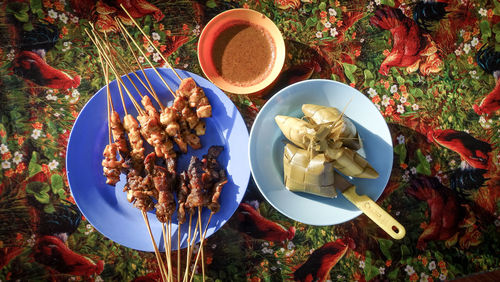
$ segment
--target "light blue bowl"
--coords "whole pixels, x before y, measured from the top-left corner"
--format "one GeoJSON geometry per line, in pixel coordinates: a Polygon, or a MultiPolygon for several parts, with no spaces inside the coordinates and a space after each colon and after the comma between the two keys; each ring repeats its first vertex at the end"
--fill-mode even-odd
{"type": "Polygon", "coordinates": [[[315,104],[335,107],[342,111],[353,121],[356,126],[364,146],[358,153],[364,156],[379,174],[378,179],[370,179],[352,178],[351,182],[356,185],[357,194],[364,194],[376,201],[383,191],[390,177],[393,161],[393,153],[392,140],[387,124],[379,111],[369,99],[357,90],[347,85],[331,80],[314,79],[296,83],[283,89],[273,96],[262,108],[256,118],[250,133],[249,152],[250,168],[257,186],[267,201],[275,208],[289,218],[306,224],[323,226],[343,223],[358,216],[362,213],[340,193],[337,198],[332,199],[304,193],[291,192],[285,188],[283,180],[283,149],[287,141],[274,120],[276,115],[284,115],[298,117],[302,117],[301,105],[306,104],[315,104]]]}

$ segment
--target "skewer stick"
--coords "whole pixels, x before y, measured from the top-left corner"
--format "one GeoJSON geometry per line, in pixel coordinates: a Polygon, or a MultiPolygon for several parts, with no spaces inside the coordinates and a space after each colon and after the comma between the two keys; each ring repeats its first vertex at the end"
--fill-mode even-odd
{"type": "Polygon", "coordinates": [[[171,219],[169,219],[168,222],[168,231],[167,233],[169,241],[168,248],[168,252],[169,256],[168,263],[169,272],[170,280],[173,281],[173,275],[171,259],[171,254],[172,250],[171,245],[171,230],[172,226],[171,223],[171,219]]]}
{"type": "MultiPolygon", "coordinates": [[[[162,232],[164,240],[165,255],[165,259],[168,260],[167,241],[166,243],[167,237],[165,228],[165,224],[163,222],[162,224],[162,232]]],[[[169,281],[168,278],[167,281],[169,281]]]]}
{"type": "MultiPolygon", "coordinates": [[[[184,281],[188,281],[189,277],[189,269],[191,261],[191,258],[193,250],[192,249],[195,244],[196,239],[198,234],[198,228],[195,227],[195,229],[193,232],[193,237],[191,238],[191,242],[188,242],[188,247],[190,246],[187,256],[188,256],[187,263],[185,271],[184,281]]],[[[201,232],[200,230],[200,234],[201,236],[201,232]]]]}
{"type": "MultiPolygon", "coordinates": [[[[127,42],[131,51],[145,78],[148,83],[149,87],[145,84],[138,74],[129,66],[128,68],[126,67],[128,64],[123,57],[117,50],[116,48],[113,48],[115,57],[119,60],[118,64],[124,73],[133,73],[138,80],[143,86],[146,90],[151,96],[155,97],[161,108],[163,109],[163,105],[161,103],[158,99],[155,91],[150,82],[141,65],[138,60],[136,55],[130,46],[127,37],[123,36],[127,42]]],[[[111,46],[108,39],[106,31],[104,34],[105,40],[104,40],[106,49],[107,48],[108,52],[112,53],[111,46]]],[[[123,33],[121,26],[119,25],[120,32],[123,33]]],[[[127,76],[133,84],[133,82],[127,74],[127,76]]],[[[116,17],[114,22],[117,22],[116,17]]],[[[91,24],[92,28],[94,26],[91,24]]],[[[96,34],[100,37],[98,33],[96,34]]]]}
{"type": "Polygon", "coordinates": [[[188,272],[188,268],[190,256],[189,256],[191,245],[190,246],[191,238],[192,220],[192,212],[190,212],[190,215],[188,229],[188,234],[186,252],[186,260],[185,271],[183,281],[186,281],[187,279],[188,272]]]}
{"type": "Polygon", "coordinates": [[[164,223],[162,223],[162,231],[164,239],[164,243],[166,262],[167,262],[168,274],[167,279],[168,281],[172,281],[172,277],[171,276],[172,274],[170,260],[171,260],[168,245],[169,240],[168,229],[167,225],[164,223]]]}
{"type": "Polygon", "coordinates": [[[156,51],[165,62],[168,66],[171,70],[172,69],[175,74],[179,79],[181,81],[182,81],[181,77],[178,74],[168,61],[158,49],[154,44],[149,37],[138,24],[135,20],[129,13],[125,7],[124,8],[123,4],[120,4],[121,7],[129,17],[134,24],[139,30],[146,38],[150,44],[156,51]]]}
{"type": "MultiPolygon", "coordinates": [[[[194,269],[196,268],[198,260],[200,256],[200,252],[201,250],[202,260],[202,272],[203,282],[205,279],[204,266],[203,247],[204,239],[205,239],[209,224],[214,213],[215,212],[211,212],[208,219],[207,223],[203,232],[203,234],[200,240],[200,250],[197,254],[194,264],[194,268],[191,275],[191,280],[190,280],[191,282],[194,276],[194,269]]],[[[200,225],[201,227],[201,222],[200,225]]]]}
{"type": "Polygon", "coordinates": [[[107,65],[105,69],[102,57],[99,53],[99,57],[103,73],[105,77],[107,92],[106,98],[107,102],[107,112],[108,132],[108,140],[110,145],[112,142],[111,123],[111,114],[110,107],[112,107],[112,105],[109,88],[108,72],[107,65]]]}
{"type": "MultiPolygon", "coordinates": [[[[102,39],[98,33],[97,32],[97,36],[103,41],[106,48],[112,55],[113,53],[117,60],[117,64],[123,72],[127,77],[141,97],[142,98],[143,96],[133,81],[130,77],[128,73],[132,73],[142,85],[151,96],[155,97],[156,93],[153,93],[151,84],[149,83],[150,88],[146,85],[139,75],[130,67],[126,67],[127,63],[124,59],[115,48],[110,47],[111,45],[108,40],[106,35],[104,40],[102,39]],[[112,53],[111,50],[115,50],[112,53]]],[[[143,73],[145,76],[144,72],[143,73]]],[[[147,80],[147,75],[146,78],[147,80]]]]}
{"type": "Polygon", "coordinates": [[[142,215],[146,224],[151,240],[153,244],[157,260],[158,264],[159,264],[160,270],[162,276],[162,280],[165,281],[167,280],[166,274],[166,270],[162,259],[158,249],[153,235],[152,234],[151,228],[149,222],[149,220],[147,216],[145,211],[142,211],[142,215]]]}
{"type": "MultiPolygon", "coordinates": [[[[150,93],[155,99],[160,106],[161,110],[163,110],[164,106],[159,99],[150,81],[143,68],[141,63],[140,63],[138,58],[129,41],[127,36],[125,36],[125,32],[123,31],[122,26],[121,24],[118,24],[121,33],[125,39],[126,43],[136,62],[144,76],[148,84],[152,91],[150,93]]],[[[147,88],[144,84],[141,79],[141,81],[143,84],[143,86],[147,88]]],[[[116,23],[117,22],[119,20],[115,19],[116,23]]]]}
{"type": "MultiPolygon", "coordinates": [[[[143,96],[129,75],[128,72],[125,67],[123,67],[123,60],[116,50],[115,48],[111,49],[109,41],[107,40],[107,36],[105,36],[105,39],[101,39],[103,38],[96,32],[94,32],[94,28],[92,31],[96,37],[100,39],[100,40],[103,44],[106,48],[110,54],[111,55],[114,53],[116,58],[117,58],[122,61],[118,63],[118,64],[122,70],[123,72],[124,70],[125,75],[129,80],[137,92],[141,97],[142,98],[143,96]],[[113,53],[112,51],[113,49],[114,51],[113,53]]],[[[151,93],[147,87],[145,87],[147,91],[151,93]]],[[[112,56],[109,56],[109,60],[111,61],[112,56]]],[[[140,79],[139,80],[142,82],[140,79]]]]}
{"type": "Polygon", "coordinates": [[[177,281],[180,281],[180,274],[181,258],[181,254],[180,241],[181,237],[180,235],[182,224],[178,224],[177,237],[177,281]]]}
{"type": "MultiPolygon", "coordinates": [[[[134,106],[138,112],[138,113],[142,114],[142,111],[141,107],[137,104],[137,102],[133,97],[129,90],[121,78],[118,74],[117,71],[112,64],[111,60],[110,59],[107,55],[102,49],[104,49],[102,45],[98,40],[97,36],[96,35],[93,39],[90,35],[86,29],[85,30],[94,44],[97,48],[100,53],[106,61],[110,67],[117,79],[117,82],[119,82],[119,86],[122,85],[127,93],[134,106]]],[[[94,29],[92,32],[95,35],[94,29]]]]}
{"type": "Polygon", "coordinates": [[[135,41],[128,31],[125,28],[122,23],[118,20],[118,24],[121,25],[123,30],[130,39],[135,46],[140,52],[145,59],[166,86],[174,97],[176,97],[176,95],[175,93],[170,87],[164,79],[160,74],[157,69],[148,58],[140,47],[135,41]]]}

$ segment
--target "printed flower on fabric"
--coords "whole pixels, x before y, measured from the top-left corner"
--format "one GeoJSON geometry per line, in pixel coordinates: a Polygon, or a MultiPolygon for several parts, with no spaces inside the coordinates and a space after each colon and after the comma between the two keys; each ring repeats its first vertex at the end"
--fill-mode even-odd
{"type": "Polygon", "coordinates": [[[153,32],[151,35],[153,40],[159,41],[161,38],[159,34],[157,32],[153,32]]]}
{"type": "Polygon", "coordinates": [[[4,154],[8,152],[9,152],[9,151],[8,147],[4,144],[1,144],[0,147],[0,153],[4,154]]]}
{"type": "Polygon", "coordinates": [[[14,157],[12,161],[17,165],[21,162],[22,162],[23,158],[23,154],[17,151],[14,153],[14,157]]]}
{"type": "Polygon", "coordinates": [[[53,19],[57,19],[58,17],[58,13],[52,9],[51,8],[48,12],[48,16],[53,19]]]}
{"type": "Polygon", "coordinates": [[[1,165],[2,169],[7,169],[11,168],[11,163],[8,161],[6,160],[2,162],[1,165]]]}
{"type": "Polygon", "coordinates": [[[405,268],[405,272],[410,276],[415,273],[415,271],[413,267],[409,265],[408,264],[405,268]]]}
{"type": "Polygon", "coordinates": [[[375,89],[371,88],[366,92],[368,93],[370,98],[372,98],[377,95],[377,91],[375,89]]]}
{"type": "Polygon", "coordinates": [[[330,34],[332,37],[336,37],[338,34],[338,30],[337,32],[336,28],[331,28],[330,30],[330,34]]]}
{"type": "Polygon", "coordinates": [[[55,160],[52,160],[48,165],[48,166],[50,170],[54,170],[59,166],[59,162],[55,160]]]}

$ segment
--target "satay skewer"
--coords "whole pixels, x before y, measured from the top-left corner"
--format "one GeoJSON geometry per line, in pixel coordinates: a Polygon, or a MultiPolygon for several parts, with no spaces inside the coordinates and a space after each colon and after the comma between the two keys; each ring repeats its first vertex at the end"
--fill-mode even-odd
{"type": "MultiPolygon", "coordinates": [[[[142,211],[143,218],[146,224],[152,243],[154,247],[156,258],[159,265],[160,270],[163,281],[166,281],[166,272],[164,264],[162,260],[155,242],[154,237],[151,230],[148,218],[144,210],[140,210],[142,211]]],[[[85,28],[85,31],[94,44],[96,46],[101,59],[103,58],[104,57],[107,63],[111,67],[117,78],[117,81],[121,82],[128,93],[128,90],[123,82],[120,78],[115,71],[116,71],[110,63],[104,52],[99,47],[103,46],[98,45],[98,41],[97,36],[93,38],[85,28]]],[[[120,84],[118,84],[118,88],[119,88],[122,101],[125,113],[128,115],[126,107],[123,98],[123,94],[121,90],[120,84]]],[[[136,107],[139,113],[140,110],[135,103],[133,103],[136,107]]],[[[108,100],[109,102],[110,97],[109,95],[108,100]]],[[[103,64],[102,60],[101,61],[103,64]]]]}

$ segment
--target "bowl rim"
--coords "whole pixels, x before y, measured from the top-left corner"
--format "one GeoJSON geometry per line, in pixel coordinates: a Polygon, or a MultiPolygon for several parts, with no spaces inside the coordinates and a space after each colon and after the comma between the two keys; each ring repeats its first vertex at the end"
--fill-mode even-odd
{"type": "MultiPolygon", "coordinates": [[[[283,35],[275,23],[268,17],[262,13],[253,9],[241,8],[236,8],[222,12],[211,19],[204,27],[200,35],[197,46],[198,53],[197,51],[198,62],[202,70],[205,77],[211,82],[220,88],[221,90],[229,92],[233,94],[250,94],[258,92],[266,88],[274,82],[281,72],[285,62],[286,50],[283,35]],[[203,50],[208,48],[205,43],[210,31],[217,30],[212,28],[216,24],[223,19],[227,18],[230,14],[238,15],[247,14],[262,17],[265,22],[270,23],[265,25],[257,24],[258,26],[266,30],[272,37],[275,47],[275,55],[274,64],[268,75],[261,82],[248,86],[240,86],[226,82],[221,84],[220,81],[224,82],[220,76],[212,76],[205,63],[207,62],[202,57],[203,50]]],[[[234,21],[248,21],[247,19],[242,19],[238,17],[234,17],[234,21]]],[[[255,24],[254,22],[249,21],[250,23],[255,24]]]]}

